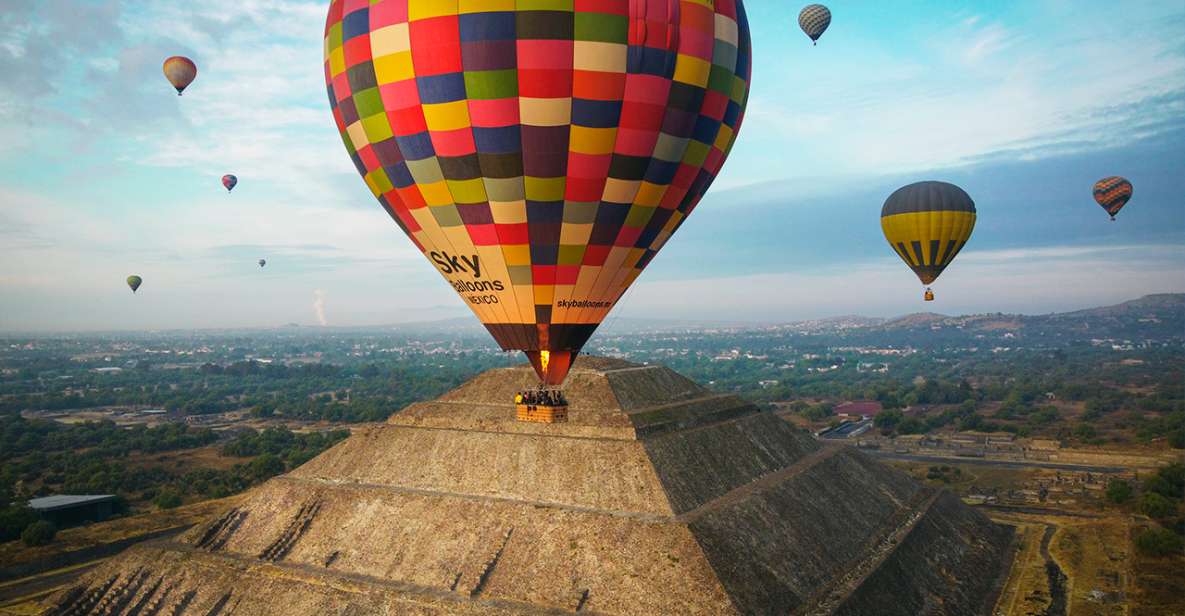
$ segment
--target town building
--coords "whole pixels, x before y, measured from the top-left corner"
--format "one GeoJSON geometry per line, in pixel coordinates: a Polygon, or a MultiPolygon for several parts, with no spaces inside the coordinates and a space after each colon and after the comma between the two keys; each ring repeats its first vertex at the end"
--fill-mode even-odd
{"type": "Polygon", "coordinates": [[[841,419],[857,420],[864,419],[873,418],[883,410],[882,404],[874,400],[861,400],[857,401],[851,401],[842,403],[834,407],[834,413],[841,419]]]}

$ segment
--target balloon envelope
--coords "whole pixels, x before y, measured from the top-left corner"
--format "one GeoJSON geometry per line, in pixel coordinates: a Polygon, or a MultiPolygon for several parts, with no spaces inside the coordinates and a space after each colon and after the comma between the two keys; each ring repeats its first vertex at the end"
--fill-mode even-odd
{"type": "Polygon", "coordinates": [[[223,185],[229,193],[236,186],[238,181],[235,175],[228,174],[223,176],[221,180],[223,185]]]}
{"type": "Polygon", "coordinates": [[[136,292],[143,282],[141,277],[137,275],[132,275],[127,277],[126,281],[128,285],[134,293],[136,292]]]}
{"type": "Polygon", "coordinates": [[[881,216],[882,229],[889,244],[925,285],[932,283],[953,260],[967,242],[973,230],[977,216],[974,203],[968,194],[957,186],[945,182],[925,181],[903,186],[890,195],[883,206],[881,216]]]}
{"type": "Polygon", "coordinates": [[[197,67],[190,59],[183,56],[172,56],[165,60],[163,66],[164,75],[177,91],[180,97],[185,88],[189,86],[195,78],[197,73],[197,67]]]}
{"type": "Polygon", "coordinates": [[[739,129],[748,94],[750,36],[741,0],[707,2],[625,1],[521,3],[555,10],[514,9],[515,3],[491,3],[509,10],[457,11],[467,3],[388,0],[370,2],[332,1],[325,31],[325,74],[333,115],[351,159],[380,204],[470,307],[504,350],[524,350],[545,383],[559,384],[573,359],[611,308],[698,203],[720,169],[739,129]]]}
{"type": "Polygon", "coordinates": [[[831,12],[826,6],[819,4],[811,4],[804,7],[800,12],[798,20],[800,27],[807,36],[813,41],[817,41],[828,27],[831,21],[831,12]]]}
{"type": "Polygon", "coordinates": [[[1093,186],[1093,194],[1095,201],[1109,213],[1113,221],[1118,212],[1127,204],[1133,193],[1133,186],[1127,179],[1119,176],[1111,176],[1100,180],[1093,186]]]}

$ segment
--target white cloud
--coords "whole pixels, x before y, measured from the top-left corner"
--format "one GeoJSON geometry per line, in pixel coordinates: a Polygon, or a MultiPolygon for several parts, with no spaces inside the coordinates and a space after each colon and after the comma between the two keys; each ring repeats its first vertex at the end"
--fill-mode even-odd
{"type": "Polygon", "coordinates": [[[994,25],[982,29],[974,34],[962,55],[965,62],[969,64],[976,64],[1006,49],[1011,43],[1008,32],[1002,26],[994,25]]]}
{"type": "MultiPolygon", "coordinates": [[[[334,324],[377,323],[467,314],[465,308],[376,204],[349,163],[329,113],[320,66],[325,0],[208,0],[204,2],[89,2],[14,0],[0,10],[0,236],[0,329],[265,325],[311,319],[310,294],[331,295],[334,324]],[[199,78],[183,97],[176,98],[160,73],[160,61],[175,52],[190,55],[199,63],[199,78]],[[132,297],[121,282],[132,271],[147,279],[142,294],[132,297]],[[224,194],[217,179],[229,171],[241,177],[233,195],[224,194]],[[260,255],[270,260],[265,271],[252,265],[260,255]]],[[[1096,18],[1066,19],[1034,36],[1034,26],[957,13],[945,27],[905,47],[843,38],[842,21],[813,54],[784,61],[779,36],[786,24],[753,23],[763,48],[743,135],[717,188],[806,177],[797,196],[821,194],[827,179],[850,186],[879,174],[947,165],[1006,150],[1017,156],[1038,156],[1032,146],[1105,147],[1153,133],[1165,117],[1184,115],[1185,60],[1179,44],[1181,26],[1132,18],[1142,35],[1122,40],[1099,39],[1096,18]]],[[[853,270],[688,282],[646,281],[626,300],[653,314],[721,310],[756,315],[836,310],[856,313],[869,302],[904,308],[916,299],[900,263],[876,262],[853,270]],[[700,298],[704,284],[728,292],[700,298]]],[[[1148,291],[1180,282],[1180,271],[1134,266],[1125,247],[1123,265],[1102,268],[1105,254],[1098,249],[1045,248],[1036,250],[966,253],[939,286],[940,299],[964,297],[986,302],[1023,301],[1010,275],[1041,285],[1071,285],[1065,297],[1090,291],[1087,263],[1098,265],[1111,289],[1097,297],[1148,291]],[[1001,285],[1002,294],[957,286],[967,280],[1001,285]]],[[[1145,4],[1132,13],[1165,11],[1145,4]]]]}
{"type": "MultiPolygon", "coordinates": [[[[890,174],[962,165],[1005,150],[1032,157],[1125,145],[1155,133],[1165,121],[1181,117],[1185,85],[1185,50],[1180,45],[1182,30],[1180,7],[1162,4],[1124,7],[1125,30],[1133,36],[1099,36],[1100,7],[1051,8],[1038,2],[1012,9],[1012,23],[977,16],[948,16],[941,10],[932,17],[938,28],[927,37],[907,40],[855,36],[842,40],[843,48],[797,50],[784,60],[755,65],[754,88],[740,140],[721,178],[730,187],[778,179],[849,174],[890,174]]],[[[768,41],[758,45],[767,54],[787,55],[768,41]]]]}

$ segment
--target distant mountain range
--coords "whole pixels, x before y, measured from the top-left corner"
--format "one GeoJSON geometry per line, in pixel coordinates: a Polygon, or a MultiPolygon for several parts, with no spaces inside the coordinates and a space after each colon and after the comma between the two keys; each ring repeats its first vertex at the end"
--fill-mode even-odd
{"type": "MultiPolygon", "coordinates": [[[[1185,339],[1185,293],[1149,295],[1119,304],[1061,313],[1035,315],[992,313],[952,316],[929,312],[909,314],[893,318],[885,318],[851,315],[781,323],[762,323],[695,320],[678,321],[642,318],[618,318],[611,314],[598,330],[597,337],[624,335],[639,333],[756,331],[765,330],[807,334],[884,335],[928,332],[929,337],[940,331],[965,334],[983,334],[987,333],[1048,336],[1066,341],[1068,336],[1078,339],[1185,339]]],[[[471,314],[442,320],[370,326],[304,327],[291,323],[278,328],[254,329],[169,330],[132,333],[110,332],[119,335],[155,335],[207,333],[300,332],[304,335],[335,334],[384,331],[399,335],[485,336],[485,330],[471,314]]]]}
{"type": "MultiPolygon", "coordinates": [[[[646,332],[723,330],[749,331],[763,329],[809,333],[857,333],[959,330],[966,333],[983,332],[1041,333],[1055,335],[1059,332],[1073,332],[1079,337],[1088,333],[1096,337],[1185,337],[1185,294],[1155,294],[1115,305],[1068,312],[1039,315],[992,313],[952,316],[929,312],[909,314],[893,318],[883,318],[851,315],[791,322],[763,324],[748,322],[675,321],[661,319],[615,318],[612,314],[600,328],[602,334],[615,335],[646,332]]],[[[429,330],[481,331],[480,325],[470,316],[439,321],[392,326],[401,331],[429,330]]]]}
{"type": "Polygon", "coordinates": [[[931,313],[915,313],[889,319],[849,316],[797,322],[774,326],[779,329],[800,331],[804,333],[839,333],[858,334],[958,331],[964,334],[1006,333],[1012,336],[1093,339],[1185,339],[1185,294],[1155,294],[1115,305],[1061,313],[1033,315],[994,313],[954,316],[931,313]]]}

